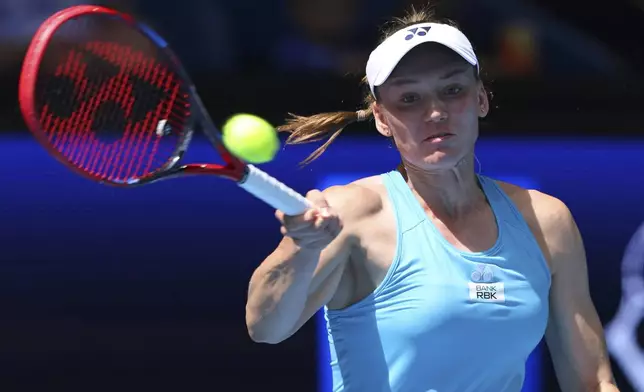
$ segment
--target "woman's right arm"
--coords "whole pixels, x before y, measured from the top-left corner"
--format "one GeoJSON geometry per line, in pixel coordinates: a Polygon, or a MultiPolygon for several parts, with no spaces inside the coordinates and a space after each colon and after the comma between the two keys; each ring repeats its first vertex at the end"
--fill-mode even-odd
{"type": "Polygon", "coordinates": [[[282,230],[284,237],[278,246],[255,271],[251,277],[246,308],[246,321],[249,334],[253,341],[276,344],[293,335],[310,317],[333,298],[348,301],[353,291],[349,284],[340,284],[346,266],[349,262],[352,248],[357,242],[357,228],[364,215],[373,210],[369,205],[377,202],[372,192],[356,184],[339,187],[331,187],[323,192],[313,191],[306,195],[316,208],[296,217],[286,217],[278,211],[276,215],[283,225],[282,230]]]}

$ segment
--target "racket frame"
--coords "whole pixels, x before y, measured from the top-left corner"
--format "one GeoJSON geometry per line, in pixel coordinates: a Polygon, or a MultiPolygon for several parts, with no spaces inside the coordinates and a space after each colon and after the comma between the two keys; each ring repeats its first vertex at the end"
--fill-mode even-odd
{"type": "Polygon", "coordinates": [[[52,15],[40,26],[30,44],[21,71],[19,86],[19,102],[22,114],[28,127],[40,143],[49,153],[75,173],[103,184],[120,187],[132,187],[170,178],[189,175],[215,175],[235,181],[239,186],[266,203],[288,215],[298,215],[313,207],[311,202],[298,193],[256,167],[248,164],[232,155],[225,147],[220,137],[220,133],[210,117],[197,93],[191,79],[178,59],[165,40],[149,27],[137,21],[129,15],[105,7],[90,5],[68,7],[52,15]],[[59,151],[51,145],[37,117],[35,99],[37,78],[43,54],[56,30],[69,20],[88,14],[98,13],[120,19],[156,44],[157,49],[162,51],[175,66],[174,70],[183,81],[188,90],[191,108],[186,129],[184,130],[170,159],[159,169],[136,179],[124,181],[106,180],[87,172],[71,162],[59,151]],[[225,165],[211,163],[207,164],[180,164],[182,159],[190,144],[197,124],[224,161],[225,165]]]}
{"type": "Polygon", "coordinates": [[[59,161],[79,175],[104,184],[119,187],[138,186],[165,179],[189,175],[215,175],[227,178],[239,183],[243,183],[249,171],[246,163],[232,155],[223,145],[217,129],[199,97],[192,81],[176,55],[169,47],[166,41],[151,28],[128,15],[102,6],[82,5],[71,7],[58,11],[41,24],[30,44],[21,70],[19,86],[19,102],[22,114],[27,126],[42,146],[59,161]],[[124,181],[105,180],[86,171],[74,164],[50,143],[38,119],[35,96],[39,70],[42,60],[42,56],[54,34],[62,25],[71,20],[89,14],[100,14],[119,19],[154,43],[157,49],[162,51],[172,63],[174,72],[179,76],[188,90],[191,112],[186,129],[182,133],[170,158],[163,166],[147,175],[124,181]],[[187,150],[198,126],[226,163],[225,165],[211,163],[203,164],[180,164],[187,150]]]}

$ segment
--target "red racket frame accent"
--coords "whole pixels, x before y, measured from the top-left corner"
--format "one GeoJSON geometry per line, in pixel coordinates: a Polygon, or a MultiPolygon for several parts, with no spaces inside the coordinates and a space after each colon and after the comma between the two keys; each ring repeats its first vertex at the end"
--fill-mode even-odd
{"type": "Polygon", "coordinates": [[[43,55],[55,31],[66,22],[71,19],[87,14],[105,14],[119,18],[154,42],[158,42],[158,37],[154,37],[150,28],[141,26],[132,16],[105,7],[89,5],[81,5],[67,8],[57,12],[44,21],[36,32],[28,48],[22,67],[19,82],[19,104],[22,114],[27,126],[42,146],[59,161],[81,176],[115,186],[133,186],[148,183],[165,178],[186,175],[215,175],[227,178],[237,182],[243,180],[247,172],[246,163],[231,154],[224,146],[219,137],[219,132],[213,123],[199,98],[191,81],[175,54],[167,46],[159,47],[175,64],[177,74],[181,77],[192,92],[190,97],[191,105],[198,110],[193,111],[193,115],[201,126],[202,130],[219,153],[227,165],[213,164],[191,164],[179,165],[180,160],[187,148],[193,133],[193,129],[186,130],[184,138],[178,145],[175,155],[176,159],[168,161],[172,164],[154,174],[139,178],[138,182],[130,183],[101,180],[73,164],[61,153],[56,149],[52,147],[38,119],[35,103],[35,94],[38,72],[43,55]]]}

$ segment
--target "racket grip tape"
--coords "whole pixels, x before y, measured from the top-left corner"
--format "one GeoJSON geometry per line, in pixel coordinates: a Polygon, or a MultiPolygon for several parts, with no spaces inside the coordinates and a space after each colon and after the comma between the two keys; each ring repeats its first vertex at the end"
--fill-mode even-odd
{"type": "Polygon", "coordinates": [[[242,188],[268,204],[290,216],[299,215],[303,213],[312,206],[311,202],[295,191],[268,174],[254,166],[249,164],[247,167],[247,175],[237,184],[242,188]]]}

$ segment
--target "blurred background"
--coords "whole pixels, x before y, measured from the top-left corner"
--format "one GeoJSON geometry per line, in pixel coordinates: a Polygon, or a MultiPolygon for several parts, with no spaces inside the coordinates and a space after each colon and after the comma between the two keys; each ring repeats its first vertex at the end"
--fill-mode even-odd
{"type": "MultiPolygon", "coordinates": [[[[111,189],[77,177],[53,160],[28,134],[17,107],[18,74],[26,47],[39,24],[55,11],[79,3],[75,0],[2,0],[0,8],[0,249],[0,391],[254,391],[272,388],[282,391],[328,391],[327,347],[319,316],[286,342],[276,346],[253,344],[246,334],[244,317],[247,283],[253,270],[281,239],[271,209],[223,180],[199,178],[170,181],[132,190],[111,189]]],[[[561,0],[446,0],[436,6],[438,14],[456,21],[470,38],[481,60],[483,77],[492,95],[492,112],[481,124],[481,141],[477,151],[483,174],[547,192],[565,201],[577,219],[587,247],[592,295],[607,333],[613,366],[621,391],[644,391],[644,155],[644,1],[617,0],[599,5],[561,0]]],[[[279,125],[289,111],[300,114],[359,109],[364,91],[360,85],[366,59],[378,40],[378,26],[412,5],[423,6],[423,0],[123,0],[98,2],[135,15],[165,37],[188,68],[212,117],[219,123],[235,112],[254,112],[279,125]]],[[[317,146],[288,146],[265,169],[299,191],[325,187],[393,169],[399,161],[389,142],[377,136],[371,123],[349,128],[318,161],[302,169],[296,164],[317,146]]],[[[529,359],[525,391],[559,391],[546,346],[542,344],[529,359]]],[[[187,158],[198,162],[212,159],[211,147],[198,139],[187,158]]]]}

